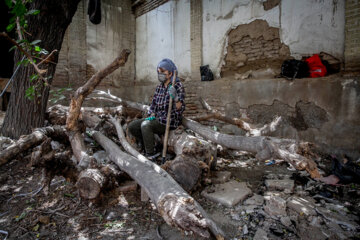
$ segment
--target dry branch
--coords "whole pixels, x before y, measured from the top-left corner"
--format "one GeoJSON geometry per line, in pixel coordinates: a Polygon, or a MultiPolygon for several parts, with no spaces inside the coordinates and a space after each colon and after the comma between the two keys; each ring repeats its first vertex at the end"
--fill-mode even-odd
{"type": "Polygon", "coordinates": [[[200,98],[200,101],[202,105],[205,109],[209,111],[209,113],[207,114],[194,117],[192,120],[199,121],[203,121],[211,119],[216,119],[236,126],[246,131],[247,131],[247,136],[260,136],[269,134],[271,132],[275,131],[281,120],[281,117],[277,117],[269,124],[264,125],[260,128],[258,128],[240,118],[232,118],[228,117],[224,114],[212,108],[204,99],[200,98]]]}
{"type": "Polygon", "coordinates": [[[23,152],[34,146],[38,145],[42,142],[48,137],[46,136],[58,136],[61,138],[66,138],[65,129],[62,127],[58,126],[54,126],[52,127],[47,127],[35,129],[31,134],[24,136],[20,137],[20,139],[6,149],[1,152],[0,155],[0,166],[1,166],[11,160],[18,155],[18,154],[23,152]]]}
{"type": "MultiPolygon", "coordinates": [[[[299,170],[305,170],[309,172],[312,178],[317,178],[321,177],[316,162],[297,153],[301,151],[301,144],[291,139],[282,139],[271,137],[256,136],[252,137],[242,136],[235,136],[216,132],[190,119],[183,118],[183,126],[190,129],[205,138],[213,142],[228,148],[256,153],[256,158],[263,160],[273,158],[278,158],[284,160],[299,170]]],[[[143,105],[142,107],[136,109],[147,109],[147,106],[143,105]]],[[[132,105],[135,107],[138,105],[132,105]]]]}
{"type": "Polygon", "coordinates": [[[71,99],[70,107],[66,122],[66,126],[73,151],[76,158],[78,162],[80,167],[84,169],[87,168],[91,160],[90,156],[86,152],[84,141],[82,136],[78,122],[81,111],[81,107],[84,100],[96,87],[101,81],[103,79],[121,66],[123,66],[126,62],[130,53],[130,50],[123,50],[119,56],[109,65],[95,74],[82,86],[78,88],[74,95],[71,99]]]}
{"type": "Polygon", "coordinates": [[[109,158],[122,170],[129,174],[146,192],[155,204],[165,221],[170,225],[185,231],[191,231],[198,235],[207,238],[211,237],[207,228],[219,239],[223,239],[224,234],[216,225],[212,220],[208,218],[205,212],[197,202],[182,189],[168,173],[155,164],[148,160],[129,145],[126,140],[121,126],[114,120],[112,120],[118,130],[119,138],[124,148],[137,158],[133,157],[121,151],[118,146],[99,132],[94,132],[93,137],[109,154],[109,158]]]}

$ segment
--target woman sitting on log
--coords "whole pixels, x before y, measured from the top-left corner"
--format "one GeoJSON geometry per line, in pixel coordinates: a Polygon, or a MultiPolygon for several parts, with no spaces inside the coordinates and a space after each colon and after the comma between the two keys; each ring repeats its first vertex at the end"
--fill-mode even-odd
{"type": "Polygon", "coordinates": [[[169,59],[164,59],[157,65],[158,79],[160,82],[155,91],[148,113],[148,118],[135,120],[129,124],[129,131],[136,139],[138,144],[145,147],[146,156],[153,161],[161,154],[155,152],[154,145],[155,139],[153,134],[164,135],[166,128],[167,115],[169,106],[170,97],[172,98],[174,103],[172,107],[170,122],[170,129],[176,129],[181,124],[182,118],[182,114],[185,109],[185,94],[184,87],[177,76],[175,80],[174,86],[171,85],[175,72],[177,69],[174,63],[169,59]]]}

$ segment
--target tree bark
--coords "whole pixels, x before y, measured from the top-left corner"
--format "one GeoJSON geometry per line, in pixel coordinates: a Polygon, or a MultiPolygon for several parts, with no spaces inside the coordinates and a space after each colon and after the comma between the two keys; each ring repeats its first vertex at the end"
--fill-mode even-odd
{"type": "MultiPolygon", "coordinates": [[[[255,153],[257,158],[263,160],[271,158],[278,158],[286,161],[297,169],[300,170],[305,170],[309,172],[312,178],[320,178],[321,176],[317,167],[317,164],[311,159],[298,154],[302,150],[301,148],[303,144],[297,142],[291,139],[282,139],[270,137],[254,136],[255,137],[239,136],[234,136],[213,131],[209,128],[202,125],[190,119],[183,118],[182,125],[185,127],[190,129],[199,134],[203,137],[215,143],[217,143],[225,147],[255,153]]],[[[139,109],[135,104],[131,106],[140,110],[142,109],[146,109],[147,106],[143,105],[139,109]]]]}
{"type": "Polygon", "coordinates": [[[205,138],[228,148],[256,153],[256,158],[263,160],[273,158],[278,158],[284,160],[299,170],[305,170],[309,172],[312,178],[317,178],[321,177],[316,164],[313,160],[305,157],[297,153],[299,151],[298,144],[295,140],[289,139],[281,139],[269,137],[262,137],[260,136],[256,137],[234,136],[216,132],[192,120],[187,119],[183,119],[183,125],[188,128],[204,137],[205,138]]]}
{"type": "Polygon", "coordinates": [[[242,119],[238,118],[232,118],[228,117],[224,114],[212,108],[204,99],[200,98],[200,101],[204,108],[210,112],[207,114],[194,117],[192,120],[199,121],[203,121],[211,119],[216,119],[236,126],[246,131],[247,132],[246,136],[259,136],[266,135],[276,130],[276,128],[279,124],[281,120],[281,117],[277,117],[269,124],[264,125],[260,128],[253,126],[253,124],[248,123],[242,119]]]}
{"type": "MultiPolygon", "coordinates": [[[[12,92],[1,132],[5,136],[16,139],[21,135],[30,134],[34,128],[42,127],[44,124],[44,119],[49,93],[50,86],[41,85],[38,89],[40,97],[35,97],[35,100],[30,100],[25,97],[25,92],[30,86],[29,76],[35,73],[34,66],[29,65],[27,66],[21,66],[12,83],[12,92]]],[[[60,51],[65,32],[75,13],[80,0],[65,0],[61,1],[55,0],[50,0],[46,1],[40,0],[36,0],[29,4],[29,9],[36,9],[40,10],[40,14],[33,16],[29,16],[27,20],[29,26],[27,30],[30,34],[28,40],[31,42],[38,39],[41,40],[40,46],[50,52],[56,49],[60,51]]],[[[51,83],[51,78],[55,74],[56,64],[45,63],[42,66],[48,69],[44,77],[50,77],[49,83],[51,83]]],[[[22,56],[17,49],[13,60],[16,63],[21,60],[22,56]]],[[[55,54],[52,62],[58,63],[58,54],[55,54]]]]}
{"type": "Polygon", "coordinates": [[[151,162],[131,148],[126,142],[124,137],[121,137],[124,148],[133,153],[137,158],[131,156],[121,151],[119,147],[109,139],[99,132],[94,132],[92,136],[109,154],[109,158],[122,170],[129,174],[146,192],[157,208],[161,215],[168,224],[184,231],[191,231],[200,236],[206,238],[211,237],[208,229],[219,239],[224,239],[224,234],[208,216],[198,203],[181,188],[165,171],[155,164],[151,162]]]}
{"type": "Polygon", "coordinates": [[[34,146],[38,145],[42,142],[48,137],[46,136],[53,136],[55,135],[61,138],[66,138],[65,129],[59,126],[55,126],[53,127],[48,127],[36,129],[34,132],[20,139],[6,149],[1,152],[0,155],[0,166],[1,166],[11,160],[15,157],[20,153],[25,151],[34,146]]]}
{"type": "Polygon", "coordinates": [[[86,169],[88,166],[91,160],[90,156],[86,153],[86,149],[80,128],[78,122],[81,112],[82,104],[84,100],[97,86],[101,81],[103,79],[117,69],[122,66],[127,62],[128,57],[131,51],[126,49],[121,52],[121,53],[113,62],[103,69],[99,71],[95,74],[82,86],[77,89],[74,95],[71,100],[69,111],[66,122],[66,127],[68,131],[69,139],[75,156],[81,168],[86,169]]]}

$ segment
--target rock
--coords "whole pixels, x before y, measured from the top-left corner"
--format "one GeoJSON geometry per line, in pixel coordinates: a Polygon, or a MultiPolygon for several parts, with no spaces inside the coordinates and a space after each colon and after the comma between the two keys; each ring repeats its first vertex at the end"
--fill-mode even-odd
{"type": "Polygon", "coordinates": [[[264,197],[260,195],[256,194],[254,194],[251,198],[247,199],[244,203],[244,205],[263,205],[264,203],[264,197]]]}
{"type": "Polygon", "coordinates": [[[244,209],[247,214],[249,214],[254,213],[256,208],[259,206],[255,205],[246,205],[248,206],[244,206],[244,209]]]}
{"type": "Polygon", "coordinates": [[[222,204],[228,207],[231,207],[235,205],[240,202],[244,201],[248,196],[252,194],[252,191],[247,187],[246,183],[242,182],[238,182],[233,180],[229,181],[229,182],[221,184],[217,184],[213,186],[207,188],[203,191],[202,191],[201,195],[210,200],[214,202],[222,204]]]}
{"type": "Polygon", "coordinates": [[[231,176],[231,172],[225,171],[219,171],[215,172],[215,177],[211,179],[214,184],[224,183],[229,181],[231,176]]]}
{"type": "Polygon", "coordinates": [[[48,216],[41,215],[40,217],[39,215],[38,221],[41,223],[46,225],[49,224],[50,220],[50,217],[48,216]]]}
{"type": "Polygon", "coordinates": [[[116,189],[120,192],[129,192],[136,191],[137,187],[137,183],[134,181],[127,181],[125,182],[116,189]]]}
{"type": "Polygon", "coordinates": [[[111,221],[111,220],[115,220],[115,219],[119,218],[119,214],[113,211],[109,212],[110,213],[106,216],[106,220],[111,221]]]}
{"type": "Polygon", "coordinates": [[[286,179],[282,180],[265,180],[265,184],[268,190],[276,190],[283,191],[286,193],[292,193],[294,189],[294,180],[286,179]]]}
{"type": "Polygon", "coordinates": [[[289,227],[293,224],[292,223],[290,217],[286,216],[287,217],[282,217],[281,216],[280,221],[284,226],[289,227]]]}
{"type": "Polygon", "coordinates": [[[323,240],[330,239],[334,239],[332,238],[328,238],[327,234],[320,228],[312,226],[310,226],[304,222],[301,222],[297,228],[297,235],[298,235],[300,239],[323,240]]]}
{"type": "Polygon", "coordinates": [[[285,216],[286,214],[286,200],[283,199],[283,198],[275,196],[272,196],[268,198],[270,199],[266,201],[266,205],[264,207],[265,212],[269,214],[271,216],[285,216]]]}
{"type": "Polygon", "coordinates": [[[51,147],[53,150],[57,150],[60,149],[63,145],[58,142],[59,141],[51,141],[50,145],[51,143],[51,147]]]}
{"type": "Polygon", "coordinates": [[[108,155],[105,151],[101,150],[96,152],[93,155],[93,156],[97,161],[97,163],[102,164],[106,163],[108,160],[107,161],[108,155]]]}
{"type": "Polygon", "coordinates": [[[243,228],[243,235],[247,235],[249,232],[248,233],[248,229],[247,225],[244,225],[243,228]]]}
{"type": "Polygon", "coordinates": [[[299,214],[302,215],[304,214],[306,216],[312,216],[316,215],[315,206],[313,203],[308,200],[304,198],[298,197],[293,196],[288,199],[287,204],[288,208],[293,210],[299,214]]]}
{"type": "Polygon", "coordinates": [[[266,231],[260,228],[256,231],[256,232],[254,236],[253,240],[268,240],[267,234],[266,231]]]}

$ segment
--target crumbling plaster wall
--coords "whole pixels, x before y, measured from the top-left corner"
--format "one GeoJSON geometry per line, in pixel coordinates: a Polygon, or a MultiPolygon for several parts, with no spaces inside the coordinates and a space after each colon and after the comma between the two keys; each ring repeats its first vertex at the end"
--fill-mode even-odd
{"type": "MultiPolygon", "coordinates": [[[[225,78],[210,82],[190,82],[186,85],[187,95],[187,109],[185,113],[189,116],[205,113],[198,99],[202,96],[213,108],[225,113],[228,117],[244,118],[251,122],[261,125],[270,123],[277,116],[282,116],[282,121],[276,131],[271,134],[273,136],[296,139],[316,143],[325,150],[332,153],[341,152],[346,152],[360,158],[360,78],[329,77],[313,79],[297,79],[293,82],[283,79],[250,79],[238,81],[234,81],[230,78],[225,78]]],[[[204,122],[204,124],[213,125],[223,128],[231,129],[235,133],[242,133],[234,126],[230,127],[217,120],[204,122]]]]}
{"type": "Polygon", "coordinates": [[[309,55],[323,51],[327,52],[343,60],[344,44],[345,0],[339,0],[328,1],[320,0],[304,0],[300,1],[288,0],[281,0],[280,4],[272,8],[268,11],[264,10],[263,1],[240,0],[213,1],[211,0],[203,0],[203,60],[204,64],[209,64],[218,77],[219,76],[221,67],[224,63],[224,56],[226,56],[227,42],[228,33],[233,29],[242,24],[247,24],[257,19],[262,19],[267,21],[270,27],[280,28],[280,38],[282,43],[289,47],[292,56],[298,58],[304,55],[309,55]]]}

